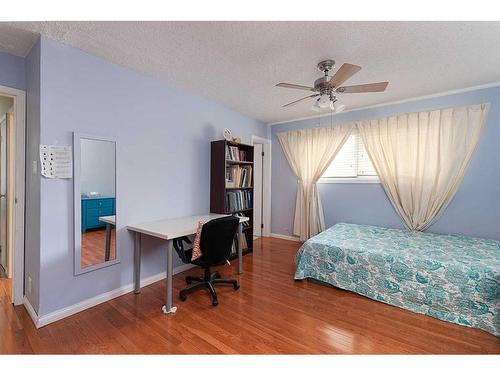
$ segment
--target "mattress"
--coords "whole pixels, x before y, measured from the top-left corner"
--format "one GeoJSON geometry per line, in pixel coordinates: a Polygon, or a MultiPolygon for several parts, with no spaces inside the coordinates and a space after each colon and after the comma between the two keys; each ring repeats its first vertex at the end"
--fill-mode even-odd
{"type": "Polygon", "coordinates": [[[346,290],[352,291],[375,300],[446,321],[481,329],[500,337],[500,241],[469,237],[458,235],[442,235],[385,228],[373,226],[339,223],[306,241],[299,250],[296,256],[297,265],[295,279],[312,278],[346,290]]]}

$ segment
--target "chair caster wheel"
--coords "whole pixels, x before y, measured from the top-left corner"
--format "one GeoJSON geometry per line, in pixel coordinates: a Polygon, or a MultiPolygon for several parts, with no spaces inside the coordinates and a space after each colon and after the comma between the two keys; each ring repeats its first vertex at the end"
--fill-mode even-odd
{"type": "Polygon", "coordinates": [[[236,283],[234,284],[233,285],[234,290],[238,290],[240,287],[240,285],[236,283]]]}
{"type": "Polygon", "coordinates": [[[179,294],[179,299],[180,297],[181,301],[186,301],[187,297],[187,293],[186,293],[182,291],[179,294]]]}
{"type": "Polygon", "coordinates": [[[185,280],[187,284],[192,284],[193,281],[191,276],[186,276],[185,280]]]}
{"type": "Polygon", "coordinates": [[[218,300],[214,299],[213,301],[212,299],[212,304],[213,306],[217,306],[218,304],[218,300]]]}

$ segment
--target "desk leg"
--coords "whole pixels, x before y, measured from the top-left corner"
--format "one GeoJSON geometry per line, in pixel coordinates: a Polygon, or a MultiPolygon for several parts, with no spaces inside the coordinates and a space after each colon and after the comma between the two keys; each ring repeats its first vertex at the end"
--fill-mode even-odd
{"type": "Polygon", "coordinates": [[[106,233],[105,252],[105,261],[109,261],[110,260],[110,256],[111,238],[111,224],[107,223],[106,224],[106,233]]]}
{"type": "Polygon", "coordinates": [[[164,307],[163,305],[162,311],[166,314],[171,313],[175,313],[178,307],[174,307],[172,302],[173,286],[172,280],[173,274],[173,253],[172,255],[173,247],[173,240],[167,240],[167,260],[166,283],[166,303],[164,307]]]}
{"type": "Polygon", "coordinates": [[[140,282],[141,260],[141,234],[137,232],[135,233],[134,254],[134,293],[136,294],[140,293],[140,282]]]}
{"type": "Polygon", "coordinates": [[[238,237],[239,235],[238,242],[238,250],[237,248],[238,254],[238,267],[237,272],[238,274],[242,274],[243,259],[242,258],[242,250],[243,252],[241,241],[243,231],[242,230],[242,226],[241,222],[238,226],[238,237]]]}

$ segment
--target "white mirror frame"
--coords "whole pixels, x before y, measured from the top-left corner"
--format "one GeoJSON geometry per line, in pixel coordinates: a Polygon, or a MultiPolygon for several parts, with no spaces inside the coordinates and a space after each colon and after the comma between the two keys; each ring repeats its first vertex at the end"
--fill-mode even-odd
{"type": "Polygon", "coordinates": [[[98,136],[73,132],[73,185],[74,195],[73,197],[74,203],[74,275],[76,276],[120,263],[120,248],[118,245],[118,238],[117,227],[118,222],[116,213],[117,211],[117,198],[118,194],[116,172],[117,174],[117,141],[114,139],[98,136]],[[115,255],[115,259],[98,264],[83,268],[81,266],[81,242],[82,238],[81,231],[81,186],[80,182],[81,172],[81,139],[88,139],[93,140],[106,141],[115,143],[115,255]]]}

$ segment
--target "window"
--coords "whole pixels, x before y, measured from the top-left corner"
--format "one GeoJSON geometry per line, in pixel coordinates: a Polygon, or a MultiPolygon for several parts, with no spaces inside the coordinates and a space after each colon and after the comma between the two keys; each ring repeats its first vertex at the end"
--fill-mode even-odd
{"type": "Polygon", "coordinates": [[[378,177],[365,148],[360,136],[354,131],[349,137],[335,158],[322,176],[319,182],[327,183],[330,182],[338,183],[347,182],[379,182],[378,177]]]}

